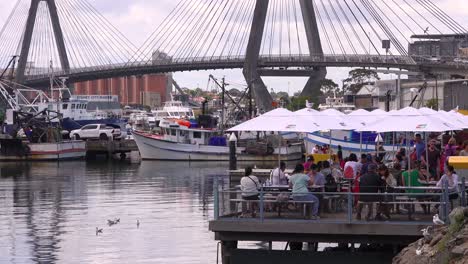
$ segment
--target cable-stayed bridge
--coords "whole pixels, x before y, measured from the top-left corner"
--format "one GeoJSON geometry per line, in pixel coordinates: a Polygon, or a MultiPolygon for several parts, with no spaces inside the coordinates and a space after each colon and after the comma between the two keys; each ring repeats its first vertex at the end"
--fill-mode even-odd
{"type": "Polygon", "coordinates": [[[267,110],[271,107],[271,98],[261,78],[266,75],[310,77],[302,94],[308,95],[319,86],[326,73],[326,67],[358,67],[391,68],[420,72],[424,74],[449,74],[468,75],[468,65],[441,50],[431,53],[438,53],[438,57],[409,55],[408,48],[413,36],[424,39],[448,34],[456,38],[467,38],[467,30],[447,14],[432,0],[207,0],[180,0],[139,48],[128,39],[86,0],[18,0],[0,33],[0,68],[11,67],[10,75],[18,82],[34,86],[44,86],[48,84],[52,64],[54,75],[69,77],[70,82],[153,73],[218,69],[241,68],[248,85],[252,87],[259,108],[267,110]],[[382,48],[382,40],[388,40],[391,44],[389,49],[382,48]],[[11,59],[14,55],[18,56],[16,61],[11,59]]]}

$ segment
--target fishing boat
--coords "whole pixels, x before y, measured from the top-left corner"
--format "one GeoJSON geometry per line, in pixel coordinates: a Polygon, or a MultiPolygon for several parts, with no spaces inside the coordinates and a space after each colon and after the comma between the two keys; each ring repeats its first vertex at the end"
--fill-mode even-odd
{"type": "MultiPolygon", "coordinates": [[[[159,125],[161,133],[156,134],[139,131],[133,131],[133,136],[141,154],[142,159],[157,160],[192,161],[229,161],[229,150],[226,137],[220,134],[218,130],[209,125],[210,121],[198,121],[206,126],[193,127],[191,122],[181,119],[162,119],[159,125]]],[[[276,135],[266,135],[260,139],[254,138],[246,139],[242,139],[237,142],[237,161],[276,161],[279,159],[286,161],[301,160],[303,153],[303,142],[299,140],[289,139],[285,142],[276,135]]]]}
{"type": "Polygon", "coordinates": [[[7,135],[0,135],[0,161],[61,161],[65,160],[82,159],[86,156],[86,149],[85,142],[83,141],[68,140],[60,142],[51,142],[31,143],[27,141],[5,137],[7,135]]]}

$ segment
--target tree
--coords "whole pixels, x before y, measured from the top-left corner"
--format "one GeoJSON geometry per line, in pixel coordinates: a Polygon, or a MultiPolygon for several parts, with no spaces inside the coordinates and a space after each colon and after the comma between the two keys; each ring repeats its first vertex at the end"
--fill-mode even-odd
{"type": "Polygon", "coordinates": [[[374,82],[381,79],[380,78],[376,72],[372,70],[366,69],[355,69],[350,71],[348,76],[349,77],[344,80],[343,79],[344,84],[343,91],[345,92],[349,92],[353,94],[356,94],[364,85],[372,83],[376,83],[374,82]]]}
{"type": "Polygon", "coordinates": [[[327,96],[331,96],[335,94],[340,95],[342,95],[342,91],[339,86],[339,85],[334,82],[333,80],[329,79],[325,79],[321,81],[321,87],[320,89],[321,93],[322,93],[327,96]]]}
{"type": "Polygon", "coordinates": [[[309,98],[305,96],[294,96],[290,98],[290,102],[288,105],[288,110],[292,111],[296,111],[302,109],[306,107],[306,100],[310,99],[309,98]]]}
{"type": "Polygon", "coordinates": [[[433,98],[429,100],[426,103],[426,107],[430,108],[437,111],[438,109],[438,100],[435,98],[433,98]]]}

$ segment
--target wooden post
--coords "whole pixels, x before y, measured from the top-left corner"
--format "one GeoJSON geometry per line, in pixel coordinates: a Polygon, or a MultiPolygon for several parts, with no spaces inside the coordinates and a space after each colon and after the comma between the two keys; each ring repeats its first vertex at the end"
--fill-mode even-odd
{"type": "Polygon", "coordinates": [[[229,139],[229,169],[232,170],[236,170],[237,168],[237,159],[236,155],[237,139],[234,133],[232,133],[229,139]]]}
{"type": "Polygon", "coordinates": [[[221,241],[221,248],[222,260],[222,264],[230,264],[231,262],[231,255],[233,250],[236,249],[237,249],[238,243],[238,241],[221,241]]]}

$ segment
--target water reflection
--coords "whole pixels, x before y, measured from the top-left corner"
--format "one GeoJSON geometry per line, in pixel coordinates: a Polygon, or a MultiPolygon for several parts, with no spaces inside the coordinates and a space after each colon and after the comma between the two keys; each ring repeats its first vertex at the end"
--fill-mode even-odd
{"type": "Polygon", "coordinates": [[[138,262],[161,263],[214,263],[216,258],[216,243],[208,229],[208,221],[212,215],[213,201],[213,179],[220,175],[220,184],[228,184],[224,163],[146,162],[136,165],[114,162],[110,163],[104,162],[89,163],[81,162],[51,163],[0,163],[0,197],[1,201],[0,224],[0,263],[133,263],[138,262]],[[111,227],[106,226],[106,219],[121,218],[121,223],[111,227]],[[96,226],[105,228],[103,234],[99,236],[94,235],[96,226]],[[139,228],[135,227],[137,218],[141,223],[139,228]]]}

